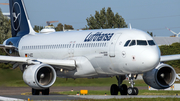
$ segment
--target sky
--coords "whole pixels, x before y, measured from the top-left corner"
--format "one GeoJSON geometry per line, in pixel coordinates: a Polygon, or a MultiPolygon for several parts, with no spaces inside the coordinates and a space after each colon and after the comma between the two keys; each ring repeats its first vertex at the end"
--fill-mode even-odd
{"type": "MultiPolygon", "coordinates": [[[[73,29],[79,29],[83,28],[87,25],[86,18],[91,16],[90,15],[95,15],[95,11],[100,11],[104,6],[106,9],[111,6],[112,12],[117,13],[122,16],[127,24],[131,23],[132,28],[140,29],[140,30],[152,32],[156,37],[161,36],[166,37],[173,35],[170,31],[166,29],[166,27],[170,28],[172,30],[177,33],[179,33],[180,31],[180,0],[24,0],[25,4],[32,26],[36,25],[41,26],[46,26],[46,21],[59,21],[58,23],[54,23],[52,24],[56,26],[59,23],[71,25],[75,28],[73,29]]],[[[0,5],[0,7],[3,13],[5,13],[9,12],[9,6],[5,5],[0,5]]],[[[0,0],[0,3],[7,3],[10,1],[8,0],[0,0]]]]}

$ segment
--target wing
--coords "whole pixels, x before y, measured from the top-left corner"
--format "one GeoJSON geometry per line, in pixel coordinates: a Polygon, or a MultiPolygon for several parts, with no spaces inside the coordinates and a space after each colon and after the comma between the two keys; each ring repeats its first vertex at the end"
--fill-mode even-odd
{"type": "Polygon", "coordinates": [[[161,56],[160,62],[161,61],[162,62],[175,60],[180,60],[180,54],[176,54],[178,55],[167,55],[161,56]]]}
{"type": "Polygon", "coordinates": [[[75,68],[76,66],[75,60],[67,60],[55,59],[57,60],[53,59],[39,59],[24,57],[7,56],[4,56],[0,55],[0,62],[9,63],[13,64],[13,68],[14,68],[18,66],[17,64],[19,63],[32,64],[37,64],[42,63],[51,65],[57,67],[55,68],[61,67],[71,70],[75,68]]]}

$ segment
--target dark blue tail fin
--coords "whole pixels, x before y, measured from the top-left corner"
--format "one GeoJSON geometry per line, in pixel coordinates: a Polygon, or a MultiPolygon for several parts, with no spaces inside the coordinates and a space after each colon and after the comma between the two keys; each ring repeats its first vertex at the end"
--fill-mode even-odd
{"type": "Polygon", "coordinates": [[[25,7],[23,0],[9,0],[9,4],[10,12],[11,23],[12,37],[21,36],[23,36],[27,34],[34,34],[34,30],[33,30],[28,17],[25,7]]]}

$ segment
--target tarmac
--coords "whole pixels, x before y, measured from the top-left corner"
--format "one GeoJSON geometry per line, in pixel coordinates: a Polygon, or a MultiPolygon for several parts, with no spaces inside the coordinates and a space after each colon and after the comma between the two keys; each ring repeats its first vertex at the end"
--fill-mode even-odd
{"type": "Polygon", "coordinates": [[[6,100],[13,101],[11,100],[16,101],[20,101],[29,100],[27,99],[32,100],[36,100],[45,101],[49,100],[47,101],[54,100],[52,101],[56,100],[60,101],[58,100],[73,100],[88,99],[111,99],[116,98],[114,99],[130,98],[180,98],[180,96],[157,96],[147,95],[149,96],[143,95],[132,95],[134,96],[130,95],[132,96],[126,95],[128,96],[116,95],[117,96],[108,95],[104,96],[106,95],[40,95],[36,96],[28,95],[14,95],[10,96],[0,96],[0,100],[3,101],[5,100],[8,101],[6,100]]]}
{"type": "MultiPolygon", "coordinates": [[[[118,99],[127,98],[180,98],[180,96],[176,95],[172,96],[166,96],[168,95],[162,96],[158,96],[160,95],[155,96],[149,95],[146,96],[142,95],[134,95],[130,96],[130,95],[125,96],[119,95],[114,96],[108,95],[64,95],[52,93],[51,92],[69,91],[74,90],[74,91],[78,91],[83,89],[92,90],[108,90],[111,88],[107,87],[51,87],[50,90],[50,95],[35,95],[37,96],[31,95],[22,95],[22,93],[32,92],[30,87],[0,87],[0,101],[8,100],[11,101],[18,101],[31,100],[42,100],[40,101],[47,100],[70,100],[87,99],[110,99],[114,98],[118,99]]],[[[148,87],[138,87],[138,89],[148,89],[148,87]]]]}

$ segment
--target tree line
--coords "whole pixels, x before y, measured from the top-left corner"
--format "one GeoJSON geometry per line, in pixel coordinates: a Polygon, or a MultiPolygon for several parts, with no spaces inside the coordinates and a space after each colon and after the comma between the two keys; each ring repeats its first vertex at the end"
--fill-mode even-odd
{"type": "MultiPolygon", "coordinates": [[[[7,39],[11,37],[12,37],[11,34],[11,24],[9,23],[11,23],[9,19],[3,15],[1,9],[0,10],[0,44],[1,44],[7,39]]],[[[6,69],[12,67],[12,66],[13,65],[9,64],[0,63],[0,68],[6,69]]],[[[1,50],[0,48],[0,55],[7,55],[2,48],[1,50]]]]}
{"type": "Polygon", "coordinates": [[[94,16],[90,15],[90,17],[86,19],[87,23],[89,29],[100,29],[115,28],[122,28],[127,27],[127,25],[123,17],[117,13],[115,15],[113,12],[109,6],[106,12],[105,8],[101,8],[103,9],[99,11],[101,12],[95,11],[95,15],[94,16]]]}
{"type": "Polygon", "coordinates": [[[11,23],[9,19],[3,15],[1,9],[0,10],[0,44],[1,44],[5,41],[3,40],[7,40],[6,39],[11,37],[11,24],[9,23],[11,23]]]}

